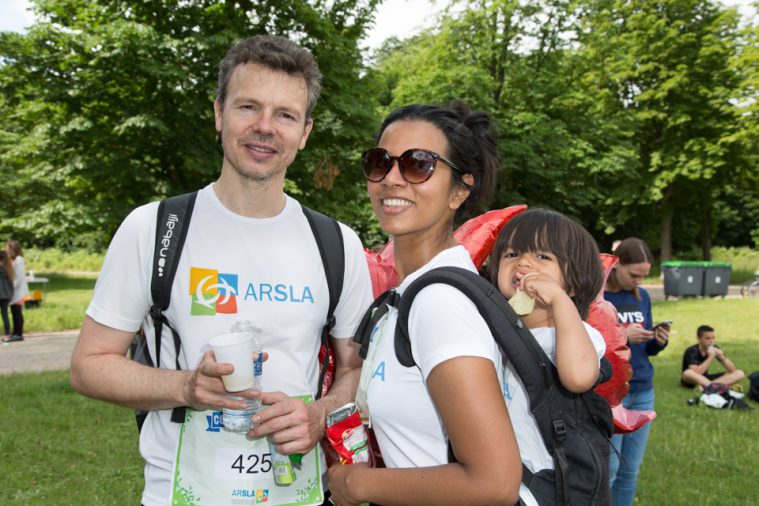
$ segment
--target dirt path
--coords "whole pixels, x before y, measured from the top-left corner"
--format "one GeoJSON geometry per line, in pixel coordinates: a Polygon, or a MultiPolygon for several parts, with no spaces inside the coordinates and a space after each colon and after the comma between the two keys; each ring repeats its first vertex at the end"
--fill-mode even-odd
{"type": "Polygon", "coordinates": [[[37,372],[68,369],[71,355],[78,335],[78,330],[44,334],[34,334],[26,335],[24,341],[11,343],[0,343],[0,376],[19,373],[37,372]]]}

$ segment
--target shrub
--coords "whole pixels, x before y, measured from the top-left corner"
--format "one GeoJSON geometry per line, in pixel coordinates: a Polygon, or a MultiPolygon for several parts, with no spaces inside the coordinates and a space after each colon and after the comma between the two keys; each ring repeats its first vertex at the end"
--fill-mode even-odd
{"type": "Polygon", "coordinates": [[[104,258],[104,253],[92,253],[85,250],[65,251],[56,248],[40,249],[34,248],[24,249],[24,255],[27,270],[34,271],[63,272],[70,272],[74,271],[85,272],[99,272],[104,258]]]}

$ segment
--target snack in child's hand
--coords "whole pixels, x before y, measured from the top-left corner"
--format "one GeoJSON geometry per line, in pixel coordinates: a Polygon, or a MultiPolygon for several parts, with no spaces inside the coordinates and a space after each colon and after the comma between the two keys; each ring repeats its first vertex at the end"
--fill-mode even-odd
{"type": "Polygon", "coordinates": [[[514,296],[510,298],[508,302],[512,307],[517,315],[522,316],[533,312],[535,300],[522,290],[518,288],[514,296]]]}

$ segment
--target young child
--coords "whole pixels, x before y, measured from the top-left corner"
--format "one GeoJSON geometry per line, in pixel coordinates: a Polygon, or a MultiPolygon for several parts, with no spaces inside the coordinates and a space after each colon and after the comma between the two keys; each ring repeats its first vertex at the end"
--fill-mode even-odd
{"type": "MultiPolygon", "coordinates": [[[[603,276],[598,247],[590,234],[581,226],[561,213],[539,208],[528,210],[511,219],[502,229],[489,260],[489,273],[492,281],[508,300],[520,289],[535,300],[534,310],[520,317],[557,368],[562,385],[571,392],[580,393],[592,388],[598,378],[600,361],[605,351],[605,343],[600,333],[581,319],[587,316],[590,305],[602,288],[603,276]]],[[[528,398],[520,380],[507,361],[504,367],[504,395],[519,447],[523,464],[533,473],[554,468],[552,457],[548,452],[529,408],[528,398]]]]}

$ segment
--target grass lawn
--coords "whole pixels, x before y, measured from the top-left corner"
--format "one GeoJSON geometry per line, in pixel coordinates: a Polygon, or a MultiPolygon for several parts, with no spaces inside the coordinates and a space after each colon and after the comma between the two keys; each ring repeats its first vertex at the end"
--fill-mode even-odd
{"type": "MultiPolygon", "coordinates": [[[[756,462],[759,451],[759,404],[748,399],[751,411],[721,411],[701,405],[691,407],[685,402],[694,395],[694,391],[679,386],[683,350],[696,342],[696,328],[703,323],[714,327],[718,343],[732,361],[747,374],[759,368],[759,299],[692,299],[654,303],[654,320],[673,319],[674,323],[669,346],[651,361],[655,368],[656,409],[658,416],[654,421],[638,484],[637,505],[759,505],[759,469],[756,462]]],[[[748,380],[743,381],[744,390],[748,391],[748,380]]],[[[720,371],[714,365],[710,372],[720,371]]]]}
{"type": "MultiPolygon", "coordinates": [[[[50,279],[45,288],[45,295],[42,304],[38,307],[24,308],[24,315],[25,322],[24,327],[25,332],[41,332],[77,329],[81,327],[85,310],[92,296],[92,292],[96,281],[96,275],[78,275],[54,273],[36,273],[40,277],[44,277],[50,279]]],[[[36,284],[30,288],[39,288],[36,284]]]]}
{"type": "MultiPolygon", "coordinates": [[[[706,322],[716,328],[717,341],[733,361],[748,373],[759,368],[759,299],[749,299],[691,299],[656,303],[654,307],[655,320],[670,319],[675,321],[669,347],[653,360],[656,370],[657,418],[654,422],[639,481],[636,505],[753,505],[759,503],[757,456],[759,452],[759,404],[749,400],[752,411],[721,411],[701,406],[687,406],[686,401],[694,393],[679,386],[678,380],[683,349],[695,341],[695,328],[706,322]]],[[[143,483],[142,462],[137,450],[137,432],[132,411],[82,397],[71,389],[66,371],[40,374],[16,375],[0,378],[0,418],[3,422],[0,438],[0,471],[4,481],[0,491],[0,504],[10,506],[47,505],[138,505],[143,483]]],[[[94,279],[66,281],[77,291],[87,292],[76,311],[80,320],[94,279]]],[[[51,289],[49,298],[40,310],[53,306],[55,289],[51,289]]],[[[30,319],[36,310],[26,312],[30,319]]]]}
{"type": "Polygon", "coordinates": [[[3,423],[0,433],[0,471],[3,481],[0,491],[0,504],[7,506],[60,505],[138,505],[141,497],[143,464],[137,449],[138,434],[133,413],[129,410],[82,397],[69,386],[68,371],[37,374],[14,375],[0,378],[0,419],[3,423]]]}

